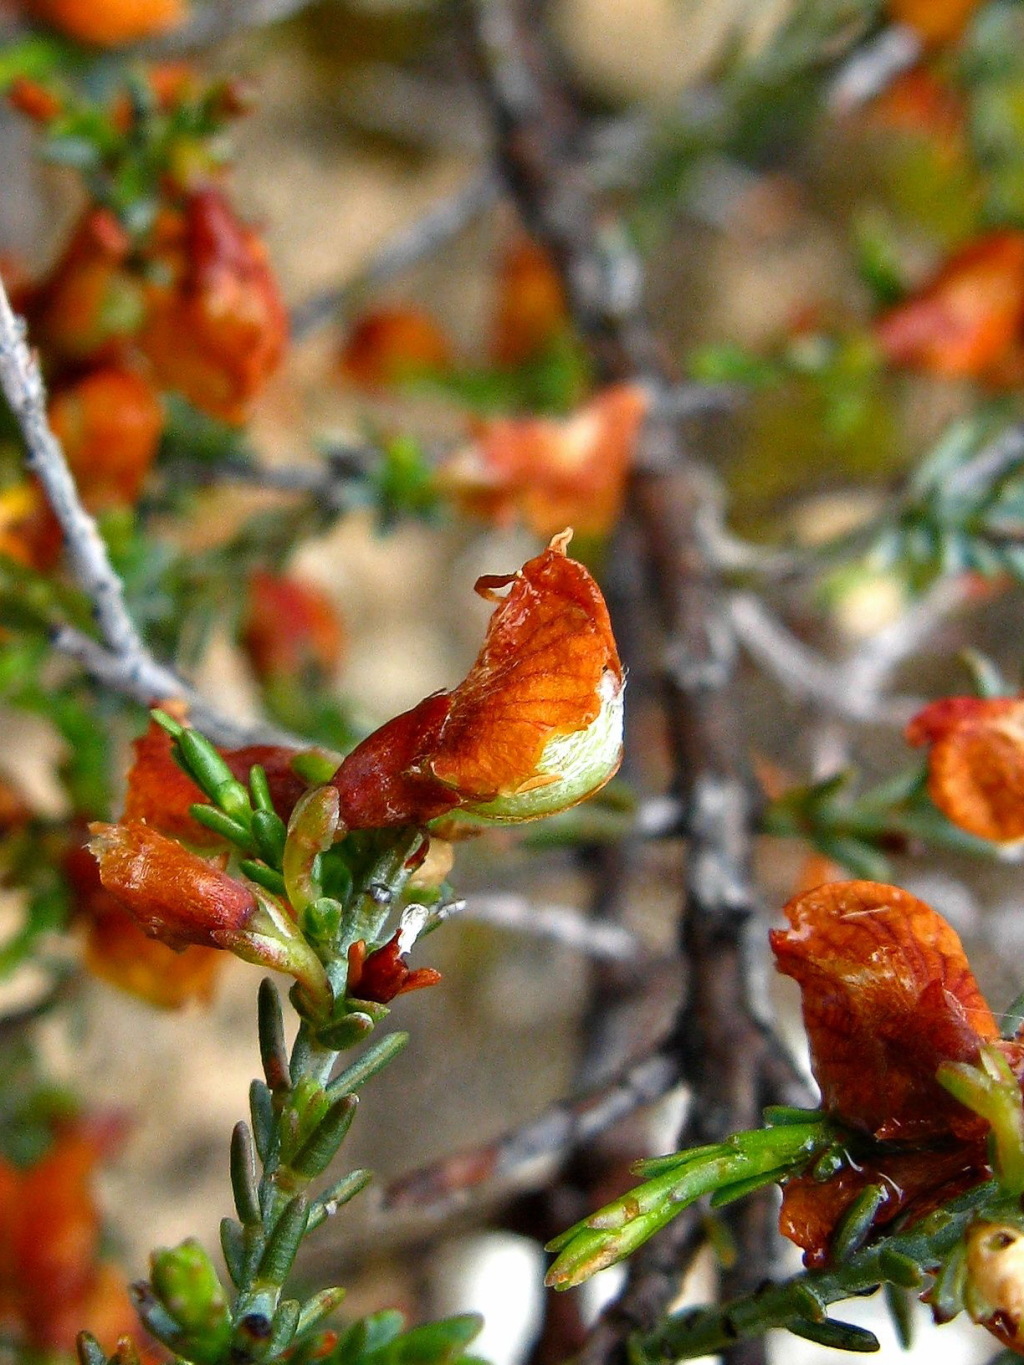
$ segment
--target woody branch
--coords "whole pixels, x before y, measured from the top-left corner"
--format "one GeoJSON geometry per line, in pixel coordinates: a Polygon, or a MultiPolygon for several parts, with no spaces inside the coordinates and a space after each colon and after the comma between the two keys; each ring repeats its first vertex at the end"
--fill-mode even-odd
{"type": "MultiPolygon", "coordinates": [[[[770,1029],[756,989],[750,935],[758,903],[749,863],[758,803],[747,768],[733,690],[736,643],[726,597],[701,531],[705,508],[717,498],[714,484],[685,449],[676,423],[654,410],[646,428],[630,487],[630,515],[639,528],[662,634],[663,684],[676,783],[687,817],[688,850],[681,938],[688,969],[688,991],[673,1038],[692,1094],[685,1144],[713,1141],[757,1121],[762,1104],[802,1088],[770,1029]]],[[[563,277],[573,317],[605,381],[633,380],[661,392],[671,383],[644,313],[642,264],[628,246],[622,225],[602,211],[575,153],[580,129],[525,0],[479,0],[469,10],[503,173],[525,223],[548,248],[563,277]]],[[[691,1242],[689,1220],[679,1219],[669,1245],[636,1260],[624,1295],[598,1325],[583,1356],[591,1365],[625,1359],[625,1336],[655,1319],[677,1287],[681,1266],[677,1251],[691,1242]]],[[[757,1282],[769,1269],[764,1208],[755,1204],[733,1221],[739,1255],[725,1292],[757,1282]]]]}

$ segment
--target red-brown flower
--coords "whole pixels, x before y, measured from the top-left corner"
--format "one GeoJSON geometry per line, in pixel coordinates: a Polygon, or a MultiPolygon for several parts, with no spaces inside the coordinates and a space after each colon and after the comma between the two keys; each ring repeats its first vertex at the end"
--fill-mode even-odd
{"type": "Polygon", "coordinates": [[[96,824],[90,827],[94,836],[89,845],[99,865],[102,885],[122,902],[147,934],[174,948],[192,944],[210,947],[223,946],[232,932],[244,931],[259,908],[253,891],[218,868],[140,821],[133,820],[115,825],[96,824]]]}
{"type": "Polygon", "coordinates": [[[101,884],[98,862],[86,847],[78,846],[65,859],[65,869],[73,891],[75,915],[84,935],[85,966],[98,978],[159,1008],[178,1009],[194,1001],[205,1003],[212,999],[217,977],[225,961],[224,954],[216,949],[192,945],[177,951],[145,933],[122,902],[101,884]]]}
{"type": "MultiPolygon", "coordinates": [[[[977,1062],[982,1043],[998,1039],[996,1021],[980,993],[956,933],[926,904],[894,886],[859,881],[827,884],[794,899],[784,908],[791,927],[770,935],[779,970],[799,981],[813,1070],[826,1112],[864,1139],[855,1164],[823,1183],[806,1174],[786,1183],[780,1228],[805,1250],[807,1264],[823,1264],[835,1226],[853,1199],[869,1184],[881,1184],[885,1195],[874,1221],[884,1224],[909,1207],[918,1218],[937,1203],[986,1177],[985,1121],[953,1099],[935,1077],[943,1062],[977,1062]]],[[[1003,1045],[1011,1064],[1019,1071],[1018,1047],[1003,1045]]]]}
{"type": "Polygon", "coordinates": [[[35,1352],[73,1352],[76,1336],[83,1329],[93,1332],[109,1352],[123,1334],[139,1329],[125,1283],[110,1265],[100,1260],[100,1219],[93,1192],[94,1169],[105,1148],[101,1136],[78,1123],[58,1134],[48,1152],[32,1166],[21,1171],[0,1158],[0,1319],[22,1347],[35,1352]]]}
{"type": "Polygon", "coordinates": [[[94,513],[112,506],[136,504],[156,453],[164,423],[163,409],[153,385],[139,373],[123,365],[110,365],[96,370],[56,390],[49,406],[50,423],[61,444],[86,506],[94,513]]]}
{"type": "Polygon", "coordinates": [[[876,326],[876,336],[887,359],[892,363],[925,370],[946,377],[972,377],[999,381],[1001,370],[1014,371],[1024,317],[1024,233],[1007,229],[990,233],[971,242],[957,252],[925,286],[882,316],[876,326]]]}
{"type": "Polygon", "coordinates": [[[501,418],[479,423],[474,442],[451,454],[439,471],[439,483],[467,513],[505,524],[520,516],[537,535],[550,536],[570,522],[581,535],[605,536],[619,517],[627,478],[648,400],[638,386],[622,384],[606,388],[569,418],[501,418]]]}
{"type": "Polygon", "coordinates": [[[150,254],[167,279],[153,278],[146,290],[147,318],[139,340],[162,386],[177,390],[202,410],[232,423],[245,420],[251,403],[281,362],[288,333],[288,318],[261,238],[239,220],[221,190],[208,187],[188,195],[183,212],[168,212],[159,220],[150,254]]]}
{"type": "Polygon", "coordinates": [[[385,1004],[401,995],[436,984],[441,981],[441,975],[436,969],[428,967],[409,969],[401,946],[402,930],[398,930],[386,944],[367,955],[365,943],[361,940],[351,946],[348,953],[348,966],[347,993],[354,998],[385,1004]]]}
{"type": "Polygon", "coordinates": [[[355,324],[346,340],[339,358],[339,370],[345,378],[371,392],[448,369],[452,362],[452,350],[448,339],[433,319],[422,310],[408,306],[390,306],[379,308],[362,316],[355,324]]]}
{"type": "Polygon", "coordinates": [[[519,234],[508,243],[500,262],[498,272],[498,289],[491,347],[492,356],[499,365],[520,365],[536,358],[569,329],[569,324],[564,289],[548,253],[533,239],[519,234]]]}
{"type": "Polygon", "coordinates": [[[910,744],[929,747],[929,792],[934,802],[952,822],[978,837],[1002,843],[1024,839],[1024,699],[1005,697],[986,699],[968,696],[944,698],[929,705],[910,722],[905,735],[910,744]]]}
{"type": "Polygon", "coordinates": [[[241,643],[257,677],[264,682],[285,678],[321,680],[330,676],[338,667],[344,648],[344,631],[339,614],[331,598],[318,586],[284,575],[257,569],[250,576],[246,616],[242,626],[241,643]]]}
{"type": "Polygon", "coordinates": [[[113,214],[104,209],[89,209],[80,218],[60,258],[41,282],[28,288],[15,298],[15,306],[28,317],[31,340],[42,348],[50,361],[77,364],[117,359],[142,322],[144,307],[140,283],[127,267],[132,242],[113,214]]]}
{"type": "Polygon", "coordinates": [[[369,736],[343,762],[331,781],[339,793],[341,818],[350,829],[425,823],[458,807],[496,822],[535,818],[572,805],[599,789],[616,771],[620,759],[622,672],[601,591],[584,568],[566,556],[564,536],[513,575],[480,578],[476,591],[498,603],[480,653],[468,676],[454,691],[436,693],[369,736]]]}

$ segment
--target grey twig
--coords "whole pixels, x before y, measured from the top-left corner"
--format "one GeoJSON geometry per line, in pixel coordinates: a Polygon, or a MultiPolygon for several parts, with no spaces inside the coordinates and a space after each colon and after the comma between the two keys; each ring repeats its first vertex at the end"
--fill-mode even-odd
{"type": "MultiPolygon", "coordinates": [[[[62,449],[48,422],[45,390],[38,362],[26,342],[24,322],[12,311],[5,289],[0,281],[0,385],[23,435],[28,466],[38,479],[61,526],[75,579],[92,604],[99,641],[70,628],[59,628],[54,635],[54,647],[78,660],[97,680],[144,705],[177,697],[188,702],[193,719],[215,742],[234,747],[268,738],[268,727],[239,725],[204,701],[192,687],[151,656],[127,609],[121,580],[114,569],[93,517],[84,509],[62,449]]],[[[275,739],[286,743],[286,737],[270,730],[275,739]]]]}
{"type": "Polygon", "coordinates": [[[210,3],[195,7],[191,16],[185,23],[165,34],[139,45],[141,54],[148,57],[169,57],[194,52],[246,32],[266,27],[293,17],[313,4],[316,0],[210,0],[210,3]]]}
{"type": "Polygon", "coordinates": [[[495,172],[490,168],[477,172],[455,192],[446,196],[383,244],[353,277],[340,286],[315,295],[293,309],[291,328],[293,340],[302,340],[318,327],[350,309],[359,297],[431,255],[463,231],[495,202],[500,192],[500,181],[495,172]]]}
{"type": "Polygon", "coordinates": [[[849,114],[880,94],[904,71],[914,65],[921,55],[921,40],[911,28],[892,24],[856,50],[845,62],[832,80],[828,101],[833,112],[840,115],[849,114]]]}
{"type": "Polygon", "coordinates": [[[489,1196],[541,1187],[550,1176],[552,1169],[572,1150],[610,1128],[642,1106],[654,1103],[672,1090],[679,1080],[678,1060],[667,1051],[660,1051],[628,1066],[610,1082],[584,1096],[552,1104],[535,1119],[489,1143],[456,1154],[396,1180],[384,1190],[379,1207],[385,1217],[413,1213],[440,1223],[467,1206],[478,1192],[489,1196]]]}
{"type": "Polygon", "coordinates": [[[504,892],[493,892],[470,896],[457,917],[521,933],[546,938],[580,952],[593,959],[620,962],[639,962],[649,957],[648,951],[635,935],[620,925],[587,918],[575,908],[536,904],[526,897],[504,892]]]}

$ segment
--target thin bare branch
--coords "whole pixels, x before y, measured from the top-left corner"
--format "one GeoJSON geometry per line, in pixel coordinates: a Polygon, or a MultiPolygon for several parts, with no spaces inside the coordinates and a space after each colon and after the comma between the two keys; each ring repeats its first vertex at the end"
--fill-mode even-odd
{"type": "Polygon", "coordinates": [[[267,738],[267,726],[241,726],[205,701],[171,669],[157,662],[146,647],[126,607],[123,586],[112,564],[94,519],[83,506],[62,449],[48,422],[45,390],[38,362],[26,342],[24,322],[12,311],[5,289],[0,281],[0,384],[24,438],[28,468],[35,474],[62,529],[74,579],[92,604],[100,641],[67,627],[55,631],[54,647],[77,659],[97,680],[144,705],[176,697],[187,701],[194,719],[216,743],[235,746],[267,738]]]}
{"type": "Polygon", "coordinates": [[[379,1206],[383,1216],[397,1216],[413,1213],[440,1223],[469,1205],[475,1197],[492,1198],[543,1185],[553,1170],[573,1148],[585,1143],[640,1108],[663,1098],[679,1081],[678,1060],[668,1051],[661,1051],[631,1064],[610,1082],[579,1098],[556,1102],[530,1122],[486,1144],[463,1151],[403,1177],[385,1188],[379,1206]]]}
{"type": "Polygon", "coordinates": [[[493,205],[500,193],[500,182],[496,174],[490,168],[477,172],[454,193],[447,195],[384,243],[353,277],[340,286],[313,296],[292,310],[291,331],[294,341],[302,340],[318,327],[348,312],[360,297],[431,255],[456,237],[493,205]]]}
{"type": "Polygon", "coordinates": [[[190,17],[184,24],[139,46],[141,54],[148,57],[163,57],[183,55],[197,51],[250,31],[258,30],[289,19],[311,6],[316,0],[213,0],[206,4],[194,6],[190,17]]]}
{"type": "Polygon", "coordinates": [[[640,963],[651,956],[638,938],[620,925],[589,919],[574,908],[537,904],[525,897],[503,891],[471,895],[457,917],[517,932],[545,938],[578,951],[596,960],[640,963]]]}

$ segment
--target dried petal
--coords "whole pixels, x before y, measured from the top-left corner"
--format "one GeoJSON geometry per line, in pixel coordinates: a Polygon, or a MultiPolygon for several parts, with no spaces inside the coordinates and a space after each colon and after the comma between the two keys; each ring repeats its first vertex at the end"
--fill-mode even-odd
{"type": "Polygon", "coordinates": [[[900,889],[875,882],[831,883],[793,899],[784,909],[792,928],[771,933],[778,969],[800,982],[813,1071],[827,1112],[879,1139],[930,1140],[955,1134],[973,1138],[981,1122],[945,1093],[934,1077],[942,1061],[976,1061],[981,1040],[998,1037],[997,1025],[978,988],[956,933],[928,905],[900,889]]]}
{"type": "MultiPolygon", "coordinates": [[[[129,772],[124,817],[125,821],[142,821],[164,834],[198,846],[212,847],[220,843],[221,838],[191,817],[190,806],[207,801],[200,789],[174,760],[172,740],[163,728],[151,721],[145,733],[133,742],[135,760],[129,772]]],[[[307,789],[307,784],[291,767],[297,751],[282,746],[254,745],[235,750],[219,751],[233,774],[241,782],[247,782],[251,768],[258,764],[265,769],[274,809],[286,823],[297,802],[307,789]]]]}
{"type": "Polygon", "coordinates": [[[140,822],[135,820],[116,825],[91,825],[93,836],[89,846],[98,861],[103,885],[121,901],[146,933],[173,947],[195,944],[208,947],[218,947],[218,933],[243,930],[257,911],[257,900],[248,888],[208,862],[140,822]]]}
{"type": "Polygon", "coordinates": [[[949,377],[985,377],[993,375],[995,367],[1006,361],[1017,342],[1024,319],[1024,233],[1005,229],[976,239],[957,252],[925,286],[882,316],[876,326],[876,335],[886,357],[891,363],[911,366],[949,377]]]}
{"type": "Polygon", "coordinates": [[[137,41],[181,23],[188,12],[182,0],[20,0],[20,6],[27,17],[50,25],[78,41],[104,47],[117,46],[137,41]]]}
{"type": "Polygon", "coordinates": [[[344,632],[337,609],[328,594],[315,585],[283,575],[257,570],[250,576],[247,608],[241,634],[242,646],[258,678],[265,682],[276,677],[311,678],[315,683],[329,677],[338,667],[344,647],[344,632]]]}
{"type": "Polygon", "coordinates": [[[557,538],[546,551],[509,577],[479,579],[476,591],[499,601],[480,653],[468,676],[453,692],[436,694],[374,732],[346,758],[332,780],[341,797],[341,817],[351,829],[423,823],[458,807],[497,822],[530,819],[568,807],[600,788],[617,769],[621,750],[622,672],[603,599],[588,571],[565,555],[565,538],[557,538]],[[504,600],[496,596],[503,587],[511,588],[504,600]]]}
{"type": "Polygon", "coordinates": [[[605,389],[571,417],[561,420],[534,417],[497,419],[480,423],[475,441],[452,454],[439,471],[439,482],[465,511],[498,523],[509,522],[518,514],[537,535],[550,536],[569,523],[585,536],[605,535],[618,519],[639,431],[648,403],[640,387],[622,384],[605,389]]]}
{"type": "Polygon", "coordinates": [[[74,894],[74,910],[85,936],[85,965],[97,977],[160,1008],[178,1009],[195,1000],[205,1004],[212,998],[217,976],[224,962],[224,954],[216,949],[192,946],[176,951],[146,934],[118,898],[101,884],[98,862],[83,844],[67,855],[64,866],[74,894]]]}
{"type": "Polygon", "coordinates": [[[379,308],[362,316],[355,324],[347,339],[339,360],[339,368],[345,378],[371,392],[449,368],[452,362],[451,348],[445,335],[429,315],[416,308],[391,306],[379,308]]]}
{"type": "Polygon", "coordinates": [[[169,281],[153,280],[146,290],[147,318],[139,340],[162,386],[177,390],[202,410],[230,422],[245,421],[249,406],[281,361],[288,332],[287,315],[261,238],[238,219],[223,193],[210,187],[189,194],[182,214],[166,214],[158,224],[152,257],[169,277],[169,281]]]}
{"type": "Polygon", "coordinates": [[[140,374],[124,366],[106,366],[57,390],[49,406],[50,423],[62,446],[87,508],[94,512],[118,505],[135,505],[156,453],[164,423],[163,411],[155,389],[140,374]]]}
{"type": "Polygon", "coordinates": [[[1024,698],[950,697],[930,704],[911,721],[905,734],[909,744],[929,746],[929,792],[936,805],[954,823],[976,836],[1000,843],[1024,839],[1024,698]]]}

